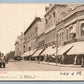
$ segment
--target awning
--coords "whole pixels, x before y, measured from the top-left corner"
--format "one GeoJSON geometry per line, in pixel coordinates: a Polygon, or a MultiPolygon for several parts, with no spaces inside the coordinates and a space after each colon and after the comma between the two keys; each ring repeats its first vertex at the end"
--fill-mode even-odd
{"type": "Polygon", "coordinates": [[[71,48],[73,47],[75,43],[72,43],[64,45],[60,50],[59,48],[57,55],[62,55],[66,52],[71,48]]]}
{"type": "MultiPolygon", "coordinates": [[[[40,55],[48,55],[46,54],[51,55],[56,54],[56,47],[54,48],[51,47],[53,46],[49,46],[49,47],[45,49],[45,51],[40,55]]],[[[59,50],[62,46],[61,46],[57,49],[59,50]]]]}
{"type": "Polygon", "coordinates": [[[66,54],[70,55],[79,55],[84,54],[84,42],[76,42],[72,49],[66,54]]]}
{"type": "Polygon", "coordinates": [[[29,51],[24,53],[21,57],[26,57],[32,55],[34,52],[35,54],[36,49],[29,51]]]}
{"type": "Polygon", "coordinates": [[[22,53],[24,54],[20,56],[23,57],[29,56],[29,51],[24,53],[22,53]]]}
{"type": "Polygon", "coordinates": [[[29,55],[33,55],[36,51],[36,49],[29,51],[29,55]]]}
{"type": "Polygon", "coordinates": [[[42,49],[38,50],[33,54],[33,57],[35,57],[39,55],[40,55],[40,53],[44,50],[42,49]]]}

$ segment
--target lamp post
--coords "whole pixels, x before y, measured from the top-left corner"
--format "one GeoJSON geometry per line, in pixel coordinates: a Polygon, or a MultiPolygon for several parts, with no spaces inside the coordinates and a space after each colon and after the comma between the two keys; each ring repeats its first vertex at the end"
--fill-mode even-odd
{"type": "Polygon", "coordinates": [[[55,42],[56,48],[56,54],[55,56],[56,66],[58,62],[58,53],[57,55],[58,51],[58,39],[57,28],[56,30],[55,38],[56,40],[56,44],[55,42]]]}

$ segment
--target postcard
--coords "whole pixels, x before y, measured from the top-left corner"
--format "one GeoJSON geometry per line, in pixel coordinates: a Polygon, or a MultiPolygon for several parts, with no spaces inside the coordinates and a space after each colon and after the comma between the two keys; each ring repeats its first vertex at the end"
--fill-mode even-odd
{"type": "Polygon", "coordinates": [[[33,4],[27,3],[23,4],[23,3],[18,4],[14,3],[8,4],[10,3],[1,3],[0,6],[0,81],[84,81],[84,32],[84,4],[71,4],[67,3],[65,4],[43,3],[31,3],[33,4]]]}

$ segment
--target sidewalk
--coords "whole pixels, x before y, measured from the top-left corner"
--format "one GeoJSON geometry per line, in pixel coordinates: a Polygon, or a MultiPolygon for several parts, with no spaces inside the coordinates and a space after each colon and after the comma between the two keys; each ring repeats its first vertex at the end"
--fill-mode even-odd
{"type": "Polygon", "coordinates": [[[42,64],[51,65],[61,67],[74,67],[78,68],[82,66],[80,65],[68,64],[63,64],[57,63],[57,66],[56,63],[50,62],[39,62],[42,64]]]}
{"type": "Polygon", "coordinates": [[[40,61],[40,63],[37,61],[24,61],[27,62],[31,62],[39,64],[43,64],[48,65],[59,67],[67,67],[78,68],[82,68],[81,65],[68,64],[63,64],[57,63],[57,66],[56,63],[52,62],[48,62],[40,61]]]}

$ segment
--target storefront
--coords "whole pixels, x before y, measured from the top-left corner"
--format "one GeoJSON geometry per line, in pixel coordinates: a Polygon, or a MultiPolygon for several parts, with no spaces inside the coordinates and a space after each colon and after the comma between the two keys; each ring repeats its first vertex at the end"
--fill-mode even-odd
{"type": "Polygon", "coordinates": [[[74,64],[82,64],[84,57],[84,49],[83,51],[84,47],[84,42],[82,41],[80,42],[76,42],[72,49],[67,53],[67,55],[74,56],[74,64]]]}
{"type": "Polygon", "coordinates": [[[26,52],[21,56],[24,60],[28,60],[29,52],[30,51],[26,52]]]}
{"type": "Polygon", "coordinates": [[[45,57],[45,61],[55,62],[56,58],[55,60],[56,56],[55,58],[56,54],[56,52],[60,50],[62,47],[61,45],[59,48],[58,48],[51,46],[47,47],[44,51],[44,53],[43,51],[41,55],[45,57]]]}
{"type": "Polygon", "coordinates": [[[31,56],[36,52],[36,49],[32,50],[29,51],[24,53],[21,57],[22,57],[26,60],[31,60],[31,56]]]}
{"type": "Polygon", "coordinates": [[[41,54],[44,50],[45,49],[40,49],[36,51],[32,56],[32,58],[36,61],[40,60],[40,62],[42,58],[41,54]]]}
{"type": "MultiPolygon", "coordinates": [[[[75,44],[76,43],[72,43],[64,45],[63,44],[62,48],[59,49],[57,54],[58,56],[58,60],[59,58],[60,63],[68,64],[69,63],[73,63],[73,62],[69,56],[68,57],[67,52],[71,49],[72,49],[75,44]]],[[[73,59],[73,58],[72,57],[72,59],[73,59]]]]}

